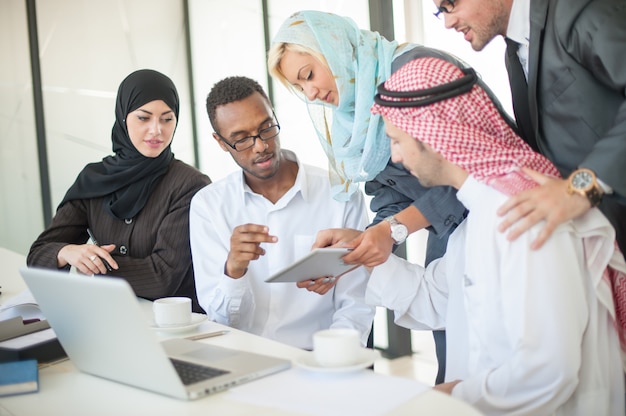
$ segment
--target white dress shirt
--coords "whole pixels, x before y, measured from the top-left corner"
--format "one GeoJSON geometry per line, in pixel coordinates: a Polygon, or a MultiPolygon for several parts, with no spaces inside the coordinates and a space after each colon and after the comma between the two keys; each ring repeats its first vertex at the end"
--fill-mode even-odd
{"type": "Polygon", "coordinates": [[[530,31],[530,0],[513,0],[508,24],[506,37],[513,40],[519,44],[520,46],[517,53],[526,78],[528,81],[528,72],[529,66],[528,62],[530,31]]]}
{"type": "Polygon", "coordinates": [[[608,309],[598,300],[595,289],[614,249],[614,232],[605,217],[595,208],[576,220],[560,225],[540,250],[530,250],[531,243],[544,225],[540,223],[512,242],[506,240],[506,234],[496,231],[501,219],[495,212],[509,197],[469,176],[457,195],[470,212],[467,218],[450,237],[446,254],[425,269],[393,256],[384,264],[374,269],[366,294],[366,302],[395,310],[396,324],[415,329],[447,328],[447,358],[446,381],[463,380],[454,387],[452,394],[487,414],[528,415],[624,415],[624,386],[618,338],[608,309]],[[604,244],[597,254],[595,268],[586,266],[581,235],[596,235],[604,244]]]}
{"type": "MultiPolygon", "coordinates": [[[[294,186],[274,204],[261,195],[254,193],[245,182],[242,171],[238,171],[204,188],[196,194],[191,203],[190,216],[190,236],[196,287],[199,302],[212,320],[304,349],[312,349],[312,334],[318,330],[330,328],[354,328],[360,331],[364,346],[370,331],[375,309],[364,302],[367,274],[362,267],[340,278],[334,288],[324,295],[297,288],[296,283],[266,283],[265,279],[309,252],[318,231],[329,228],[345,228],[364,229],[368,222],[362,192],[356,192],[349,202],[338,202],[331,197],[328,173],[318,168],[300,164],[294,186]],[[278,243],[261,244],[267,254],[250,262],[247,272],[242,278],[234,279],[224,274],[224,267],[230,247],[230,238],[235,227],[248,223],[267,225],[270,234],[278,237],[278,243]]],[[[282,156],[297,162],[295,154],[283,149],[282,156]]]]}

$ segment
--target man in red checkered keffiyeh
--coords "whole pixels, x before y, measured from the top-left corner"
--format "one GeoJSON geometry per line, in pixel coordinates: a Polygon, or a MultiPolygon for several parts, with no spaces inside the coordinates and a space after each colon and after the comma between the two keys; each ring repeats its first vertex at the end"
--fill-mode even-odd
{"type": "MultiPolygon", "coordinates": [[[[601,392],[593,402],[601,414],[610,414],[616,408],[623,412],[623,373],[598,376],[602,371],[598,363],[590,363],[590,354],[612,350],[618,358],[617,339],[621,345],[621,356],[624,363],[626,308],[626,264],[614,241],[614,231],[604,216],[595,208],[580,217],[562,225],[540,250],[532,250],[524,243],[507,241],[497,230],[496,204],[509,196],[539,185],[524,171],[525,167],[558,178],[559,173],[552,163],[529,147],[505,121],[485,91],[471,79],[471,75],[448,62],[434,58],[421,58],[408,63],[393,74],[380,88],[372,112],[383,116],[391,139],[393,161],[400,161],[422,181],[438,185],[453,185],[445,174],[438,176],[421,167],[441,157],[453,165],[442,164],[443,169],[463,171],[458,197],[470,211],[468,217],[448,243],[448,252],[440,264],[425,269],[423,279],[432,274],[438,290],[447,283],[445,327],[465,328],[468,354],[462,345],[449,345],[449,355],[458,366],[447,373],[444,388],[488,413],[499,412],[583,414],[590,409],[584,399],[592,391],[601,392]],[[579,365],[578,378],[569,386],[546,376],[554,363],[571,353],[578,358],[567,365],[579,365]],[[532,334],[546,334],[528,327],[529,322],[540,326],[560,328],[581,325],[581,329],[565,347],[556,339],[535,339],[532,334]],[[566,286],[569,293],[586,293],[583,297],[565,300],[557,288],[566,286]],[[506,301],[513,285],[520,299],[506,301]],[[552,301],[541,303],[542,285],[552,301]],[[454,321],[459,309],[464,310],[463,323],[454,321]],[[567,310],[571,318],[553,322],[567,310]],[[448,274],[437,281],[437,275],[442,268],[448,274]],[[503,321],[505,327],[491,332],[489,326],[498,327],[503,321]],[[622,392],[614,392],[616,378],[622,392]],[[542,389],[532,388],[533,382],[543,385],[542,389]],[[398,147],[403,141],[414,148],[398,147]],[[458,279],[462,279],[464,287],[459,290],[458,279]],[[460,306],[448,305],[461,299],[460,306]],[[398,148],[406,153],[398,156],[398,148]]],[[[380,266],[373,271],[367,299],[396,310],[396,322],[409,327],[422,328],[426,325],[419,315],[433,313],[416,304],[428,282],[418,283],[414,302],[407,301],[405,295],[395,297],[388,295],[402,285],[402,268],[387,265],[383,272],[391,277],[378,277],[380,266]]],[[[616,363],[605,363],[603,369],[607,374],[616,363]]],[[[433,295],[429,293],[431,304],[436,304],[433,295]]],[[[526,233],[536,233],[538,225],[526,233]]]]}
{"type": "MultiPolygon", "coordinates": [[[[548,175],[559,177],[559,172],[546,158],[532,150],[505,121],[485,91],[475,83],[470,91],[455,97],[424,106],[392,107],[374,105],[373,112],[381,114],[394,122],[397,127],[428,144],[449,161],[460,166],[479,180],[490,183],[506,194],[510,195],[536,185],[530,178],[520,172],[520,168],[527,167],[548,175]]],[[[383,85],[391,91],[419,91],[437,87],[463,77],[464,73],[457,67],[443,60],[432,58],[424,58],[409,63],[383,85]]]]}

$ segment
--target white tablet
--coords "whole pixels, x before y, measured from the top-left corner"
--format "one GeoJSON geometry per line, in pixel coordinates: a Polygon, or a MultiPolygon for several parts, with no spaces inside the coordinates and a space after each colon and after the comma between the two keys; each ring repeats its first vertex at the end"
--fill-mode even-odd
{"type": "Polygon", "coordinates": [[[313,250],[305,256],[278,272],[266,279],[266,282],[295,282],[322,277],[337,277],[359,266],[357,265],[344,263],[342,257],[352,249],[346,248],[318,248],[313,250]]]}

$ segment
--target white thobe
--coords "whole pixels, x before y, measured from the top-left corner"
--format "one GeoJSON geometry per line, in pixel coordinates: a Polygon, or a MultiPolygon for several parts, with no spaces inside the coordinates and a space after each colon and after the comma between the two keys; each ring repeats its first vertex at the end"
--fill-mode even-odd
{"type": "Polygon", "coordinates": [[[624,415],[624,384],[617,334],[608,309],[597,299],[595,288],[600,282],[602,272],[614,250],[614,232],[606,218],[595,208],[576,220],[561,224],[540,250],[531,250],[530,245],[544,225],[539,223],[514,241],[507,241],[506,234],[496,230],[502,219],[495,212],[509,197],[469,176],[456,196],[469,210],[469,216],[450,237],[446,254],[425,269],[393,256],[384,264],[374,269],[366,293],[366,302],[395,310],[395,323],[413,329],[446,328],[447,344],[446,381],[463,380],[454,387],[452,394],[487,414],[528,415],[624,415]],[[581,238],[595,234],[603,243],[594,267],[587,267],[581,238]]]}

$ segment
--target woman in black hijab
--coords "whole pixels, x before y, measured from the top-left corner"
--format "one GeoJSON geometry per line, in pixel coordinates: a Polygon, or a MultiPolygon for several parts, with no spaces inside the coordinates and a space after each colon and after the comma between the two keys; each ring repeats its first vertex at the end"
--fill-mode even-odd
{"type": "Polygon", "coordinates": [[[187,296],[192,298],[196,312],[201,310],[197,303],[189,245],[188,214],[190,200],[197,191],[210,183],[210,179],[192,167],[174,158],[171,145],[179,114],[179,99],[175,86],[167,76],[152,70],[140,70],[130,74],[119,86],[115,112],[116,119],[112,130],[113,156],[107,156],[100,162],[87,165],[65,195],[50,226],[34,241],[27,258],[27,265],[70,270],[71,265],[84,274],[109,274],[125,278],[131,285],[137,295],[151,300],[166,296],[187,296]],[[93,238],[104,245],[89,244],[89,230],[93,238]]]}

